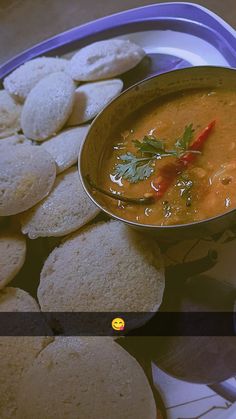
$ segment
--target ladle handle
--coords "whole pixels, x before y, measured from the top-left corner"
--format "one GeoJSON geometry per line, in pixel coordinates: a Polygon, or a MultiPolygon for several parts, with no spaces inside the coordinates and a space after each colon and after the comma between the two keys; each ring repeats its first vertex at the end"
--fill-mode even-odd
{"type": "Polygon", "coordinates": [[[215,250],[211,249],[205,257],[189,262],[182,263],[166,267],[166,273],[165,271],[166,280],[176,279],[180,279],[184,280],[188,278],[189,277],[197,275],[206,271],[212,268],[217,262],[217,253],[215,250]]]}

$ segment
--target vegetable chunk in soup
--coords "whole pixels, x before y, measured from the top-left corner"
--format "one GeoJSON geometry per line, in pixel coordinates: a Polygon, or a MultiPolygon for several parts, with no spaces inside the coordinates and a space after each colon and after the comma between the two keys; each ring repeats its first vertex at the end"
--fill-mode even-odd
{"type": "Polygon", "coordinates": [[[183,92],[167,97],[164,101],[153,102],[136,113],[124,122],[123,126],[114,132],[114,140],[112,146],[105,151],[100,169],[101,177],[101,187],[107,191],[130,198],[147,198],[146,203],[136,204],[104,197],[104,205],[112,212],[125,219],[143,224],[162,225],[173,225],[194,222],[212,217],[230,210],[236,207],[236,120],[235,116],[236,100],[236,92],[220,89],[212,91],[202,89],[183,92]]]}

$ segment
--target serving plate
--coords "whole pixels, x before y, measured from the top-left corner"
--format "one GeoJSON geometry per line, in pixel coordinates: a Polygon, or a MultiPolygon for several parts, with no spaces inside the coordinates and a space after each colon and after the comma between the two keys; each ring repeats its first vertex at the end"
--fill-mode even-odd
{"type": "MultiPolygon", "coordinates": [[[[27,50],[13,58],[0,67],[0,81],[13,70],[28,60],[42,55],[51,56],[68,56],[75,50],[96,41],[117,36],[130,39],[143,47],[147,54],[146,60],[139,69],[138,73],[132,71],[124,78],[125,86],[134,83],[138,80],[168,71],[193,66],[210,65],[236,68],[236,31],[215,14],[203,7],[195,4],[178,2],[180,3],[165,3],[143,7],[123,12],[94,21],[67,31],[45,41],[27,50]]],[[[39,273],[45,257],[59,241],[55,239],[44,240],[38,239],[32,243],[28,256],[28,261],[22,271],[12,283],[28,290],[35,295],[35,284],[26,283],[26,279],[32,271],[39,273]]],[[[176,246],[163,247],[163,252],[167,254],[166,259],[167,264],[177,261],[181,261],[191,254],[192,246],[196,251],[195,242],[184,242],[176,246]]],[[[228,231],[225,243],[231,246],[231,253],[236,252],[236,239],[228,231]]],[[[221,278],[225,278],[224,271],[227,275],[226,266],[223,262],[221,278]]],[[[197,260],[204,249],[200,244],[199,253],[194,256],[197,260]]],[[[234,262],[232,256],[231,265],[234,273],[234,262]]],[[[217,240],[223,244],[221,236],[217,236],[217,240]]],[[[230,265],[227,261],[227,270],[230,265]]],[[[219,247],[219,252],[224,251],[219,247]]]]}
{"type": "Polygon", "coordinates": [[[163,3],[142,7],[112,15],[69,30],[53,37],[27,50],[13,58],[0,67],[0,79],[2,79],[14,69],[26,61],[41,55],[53,56],[67,54],[88,44],[99,40],[119,36],[127,37],[143,46],[148,55],[161,55],[148,70],[144,77],[173,69],[194,65],[215,65],[236,67],[236,37],[235,30],[214,13],[199,5],[188,3],[163,3]]]}

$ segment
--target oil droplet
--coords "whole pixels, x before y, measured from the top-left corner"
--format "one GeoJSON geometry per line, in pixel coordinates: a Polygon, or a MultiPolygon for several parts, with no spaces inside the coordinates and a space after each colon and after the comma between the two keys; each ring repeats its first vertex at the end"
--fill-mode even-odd
{"type": "Polygon", "coordinates": [[[148,134],[148,135],[152,136],[153,134],[156,130],[156,128],[154,128],[150,130],[148,134]]]}
{"type": "Polygon", "coordinates": [[[122,177],[118,178],[117,179],[116,175],[114,175],[110,174],[110,180],[114,183],[122,187],[123,185],[122,181],[122,177]]]}
{"type": "Polygon", "coordinates": [[[115,195],[121,195],[121,192],[115,190],[110,187],[109,190],[111,192],[115,195]]]}
{"type": "Polygon", "coordinates": [[[116,145],[112,148],[115,150],[120,150],[125,149],[125,143],[123,142],[120,142],[116,143],[116,145]]]}
{"type": "Polygon", "coordinates": [[[207,96],[211,96],[216,94],[216,91],[212,91],[208,93],[207,96]]]}
{"type": "Polygon", "coordinates": [[[154,211],[152,209],[147,207],[148,208],[145,208],[144,212],[145,216],[148,216],[146,217],[150,216],[150,214],[154,211]]]}

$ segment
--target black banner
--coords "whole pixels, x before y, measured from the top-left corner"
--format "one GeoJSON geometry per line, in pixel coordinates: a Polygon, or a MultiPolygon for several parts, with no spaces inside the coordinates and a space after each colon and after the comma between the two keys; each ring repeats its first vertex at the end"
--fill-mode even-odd
{"type": "Polygon", "coordinates": [[[76,336],[122,336],[126,335],[139,336],[235,336],[236,332],[236,314],[231,312],[165,312],[149,313],[111,312],[107,313],[85,312],[0,312],[0,336],[44,336],[53,335],[76,336]]]}

